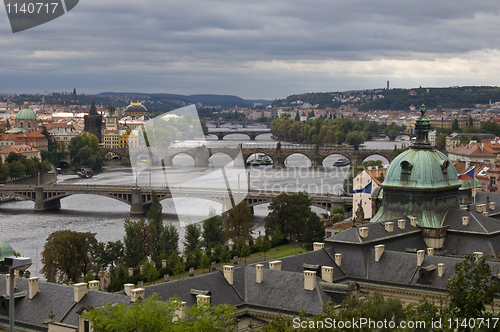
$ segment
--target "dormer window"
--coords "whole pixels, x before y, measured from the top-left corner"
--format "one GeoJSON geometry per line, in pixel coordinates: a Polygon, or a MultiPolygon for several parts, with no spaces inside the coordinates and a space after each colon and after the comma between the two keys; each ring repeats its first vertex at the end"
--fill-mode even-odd
{"type": "Polygon", "coordinates": [[[411,171],[413,167],[414,166],[407,161],[403,161],[402,163],[401,161],[401,173],[404,174],[411,174],[411,171]]]}
{"type": "Polygon", "coordinates": [[[448,160],[446,160],[442,163],[441,167],[442,171],[443,174],[447,174],[447,169],[449,165],[450,164],[448,160]]]}
{"type": "Polygon", "coordinates": [[[401,165],[401,180],[406,181],[408,180],[411,173],[411,171],[413,167],[414,166],[407,161],[403,161],[400,165],[401,165]]]}

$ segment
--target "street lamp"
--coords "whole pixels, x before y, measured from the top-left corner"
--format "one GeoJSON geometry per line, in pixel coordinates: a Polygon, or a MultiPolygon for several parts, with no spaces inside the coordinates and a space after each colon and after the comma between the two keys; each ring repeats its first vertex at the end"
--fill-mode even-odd
{"type": "Polygon", "coordinates": [[[30,267],[32,263],[31,258],[25,257],[19,257],[11,256],[4,259],[3,265],[9,269],[9,320],[10,332],[14,332],[14,270],[18,270],[23,271],[30,267]]]}

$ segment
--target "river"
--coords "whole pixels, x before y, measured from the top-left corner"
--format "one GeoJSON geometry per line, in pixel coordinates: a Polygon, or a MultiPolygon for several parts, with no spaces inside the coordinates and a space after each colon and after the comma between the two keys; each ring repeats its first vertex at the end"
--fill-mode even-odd
{"type": "MultiPolygon", "coordinates": [[[[33,266],[29,269],[33,276],[44,277],[38,272],[42,267],[40,259],[44,244],[48,235],[54,231],[68,229],[75,231],[96,233],[97,240],[102,242],[122,240],[124,235],[123,223],[126,218],[138,221],[139,217],[130,217],[130,206],[119,201],[101,196],[87,195],[74,195],[61,200],[61,209],[56,211],[34,212],[34,201],[13,201],[0,204],[0,222],[1,240],[6,242],[22,255],[33,258],[33,266]]],[[[250,174],[250,189],[281,190],[285,188],[290,192],[302,191],[327,193],[337,193],[341,191],[343,180],[349,175],[349,167],[338,168],[331,166],[341,155],[334,155],[325,159],[325,167],[318,169],[310,169],[310,161],[302,155],[292,155],[286,160],[286,169],[275,169],[269,166],[247,168],[245,172],[250,174]]],[[[207,215],[210,206],[220,212],[222,205],[211,201],[195,200],[187,200],[183,202],[176,202],[175,207],[171,198],[162,201],[165,224],[172,223],[179,229],[181,242],[184,236],[183,221],[188,214],[195,219],[201,220],[207,215]]],[[[88,179],[81,179],[74,175],[58,175],[58,183],[71,184],[109,184],[130,185],[134,184],[134,177],[130,167],[110,165],[105,166],[101,172],[88,179]]],[[[174,158],[174,165],[168,171],[180,177],[195,172],[202,174],[208,170],[195,168],[193,160],[188,155],[180,155],[174,158]]],[[[241,143],[248,144],[277,145],[268,133],[257,137],[255,141],[249,141],[246,135],[233,134],[222,141],[216,141],[216,138],[208,138],[212,144],[234,144],[241,143]]],[[[256,230],[256,235],[264,230],[262,220],[268,212],[267,204],[254,207],[256,230]]],[[[366,142],[364,148],[381,148],[394,149],[395,142],[378,141],[374,142],[366,142]]],[[[226,155],[214,155],[211,159],[211,165],[224,165],[232,160],[226,155]]],[[[247,179],[240,179],[242,187],[247,185],[247,179]]],[[[318,208],[313,208],[316,213],[327,212],[318,208]]],[[[402,143],[396,142],[399,148],[402,143]]],[[[369,159],[379,159],[374,156],[369,159]]]]}

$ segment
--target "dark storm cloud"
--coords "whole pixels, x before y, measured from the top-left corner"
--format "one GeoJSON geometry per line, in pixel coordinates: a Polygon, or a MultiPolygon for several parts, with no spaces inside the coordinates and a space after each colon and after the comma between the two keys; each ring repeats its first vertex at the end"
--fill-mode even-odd
{"type": "MultiPolygon", "coordinates": [[[[69,13],[50,23],[16,34],[9,33],[8,21],[0,21],[1,74],[9,79],[10,84],[1,83],[0,91],[44,90],[48,88],[60,90],[75,85],[92,92],[107,90],[133,90],[184,93],[228,93],[251,97],[282,97],[294,92],[343,90],[356,87],[342,85],[351,84],[358,88],[380,87],[387,78],[404,76],[398,72],[413,67],[407,63],[414,60],[428,82],[442,82],[430,74],[443,67],[435,59],[443,59],[445,65],[442,76],[453,80],[453,72],[463,64],[454,59],[467,59],[465,65],[471,65],[469,61],[484,61],[484,66],[489,66],[497,56],[496,52],[500,44],[500,34],[497,30],[500,6],[496,1],[463,2],[449,1],[333,1],[329,0],[295,1],[206,1],[108,1],[84,0],[69,13]],[[373,63],[381,60],[393,61],[388,63],[373,63]]],[[[408,71],[408,78],[402,84],[411,84],[424,78],[408,71]]],[[[482,64],[474,63],[470,71],[480,70],[482,64]]],[[[456,78],[461,79],[465,73],[457,71],[456,78]]]]}

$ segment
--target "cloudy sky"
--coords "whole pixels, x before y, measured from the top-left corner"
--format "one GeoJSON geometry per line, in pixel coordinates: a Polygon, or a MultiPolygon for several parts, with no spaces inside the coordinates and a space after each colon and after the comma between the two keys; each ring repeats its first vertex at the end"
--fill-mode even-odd
{"type": "Polygon", "coordinates": [[[322,0],[134,0],[82,0],[70,12],[46,24],[17,33],[12,33],[5,7],[0,12],[0,91],[13,93],[55,91],[71,91],[75,86],[79,93],[118,92],[157,92],[187,94],[211,93],[237,95],[244,98],[283,98],[291,94],[378,88],[385,87],[388,79],[392,87],[408,88],[465,85],[500,85],[500,1],[454,1],[322,0]]]}

